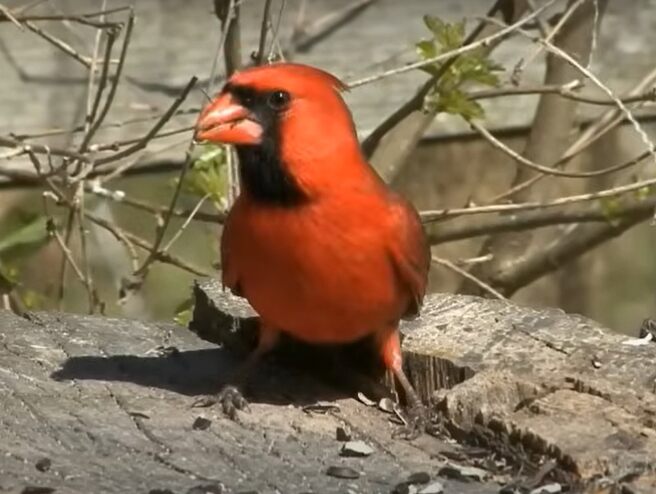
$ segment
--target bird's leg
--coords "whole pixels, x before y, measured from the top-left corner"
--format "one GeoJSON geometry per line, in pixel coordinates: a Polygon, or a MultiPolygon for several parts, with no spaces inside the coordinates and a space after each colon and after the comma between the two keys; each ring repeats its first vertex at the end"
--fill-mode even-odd
{"type": "Polygon", "coordinates": [[[383,361],[387,369],[391,370],[393,374],[403,390],[406,402],[408,418],[408,423],[403,435],[410,439],[417,437],[425,428],[427,424],[427,411],[403,370],[402,361],[402,357],[398,329],[394,328],[377,334],[377,338],[383,361]]]}
{"type": "Polygon", "coordinates": [[[204,407],[211,406],[217,403],[221,404],[223,412],[230,418],[236,420],[238,410],[248,409],[248,403],[243,394],[243,389],[254,369],[264,355],[273,349],[279,338],[279,332],[261,323],[259,330],[257,346],[238,367],[228,381],[216,395],[202,398],[194,402],[193,406],[200,407],[204,407]]]}

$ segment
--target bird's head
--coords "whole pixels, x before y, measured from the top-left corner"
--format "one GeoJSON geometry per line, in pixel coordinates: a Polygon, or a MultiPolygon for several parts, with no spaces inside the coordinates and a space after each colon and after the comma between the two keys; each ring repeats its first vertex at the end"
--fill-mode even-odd
{"type": "Polygon", "coordinates": [[[359,145],[351,116],[340,94],[345,85],[329,73],[309,66],[287,63],[280,63],[242,70],[230,78],[218,96],[203,109],[196,125],[196,141],[231,144],[236,147],[240,160],[240,173],[244,190],[256,200],[284,205],[296,203],[326,191],[336,179],[343,179],[357,168],[362,160],[359,145]]]}

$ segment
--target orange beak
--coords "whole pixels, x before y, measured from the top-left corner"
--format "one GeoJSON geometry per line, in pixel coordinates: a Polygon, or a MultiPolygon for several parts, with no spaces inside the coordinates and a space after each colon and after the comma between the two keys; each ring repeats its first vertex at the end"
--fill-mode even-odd
{"type": "Polygon", "coordinates": [[[195,135],[195,140],[217,143],[251,145],[260,144],[263,131],[262,126],[248,109],[236,102],[231,94],[224,93],[211,102],[208,106],[203,109],[196,124],[195,135]]]}

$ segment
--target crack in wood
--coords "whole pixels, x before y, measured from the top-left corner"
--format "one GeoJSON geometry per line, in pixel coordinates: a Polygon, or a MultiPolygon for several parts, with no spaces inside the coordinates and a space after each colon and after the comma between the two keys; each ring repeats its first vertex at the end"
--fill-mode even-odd
{"type": "Polygon", "coordinates": [[[516,324],[512,324],[513,329],[519,331],[524,334],[528,336],[532,339],[538,342],[555,351],[570,357],[570,353],[551,342],[538,337],[529,331],[523,328],[516,324]]]}

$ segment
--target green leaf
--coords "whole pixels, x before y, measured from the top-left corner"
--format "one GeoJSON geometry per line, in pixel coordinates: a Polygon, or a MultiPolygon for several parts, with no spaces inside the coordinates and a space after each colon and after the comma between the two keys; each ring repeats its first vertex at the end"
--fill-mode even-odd
{"type": "Polygon", "coordinates": [[[420,58],[425,60],[435,58],[438,54],[438,48],[433,40],[422,40],[416,43],[417,52],[420,58]]]}
{"type": "Polygon", "coordinates": [[[423,16],[423,20],[427,28],[432,32],[435,37],[444,29],[445,23],[439,17],[433,16],[427,14],[423,16]]]}
{"type": "Polygon", "coordinates": [[[653,191],[656,191],[656,187],[652,186],[645,186],[637,190],[635,194],[637,199],[642,201],[643,200],[648,199],[651,195],[653,191]]]}
{"type": "Polygon", "coordinates": [[[194,299],[190,297],[186,299],[177,306],[175,310],[174,322],[182,326],[188,326],[192,318],[193,314],[194,303],[194,299]]]}
{"type": "Polygon", "coordinates": [[[4,264],[0,258],[0,293],[8,293],[12,291],[14,287],[18,284],[18,269],[10,267],[4,264]]]}
{"type": "MultiPolygon", "coordinates": [[[[477,102],[470,99],[463,90],[469,84],[479,84],[489,86],[498,86],[499,79],[496,73],[503,68],[490,59],[487,52],[483,47],[457,56],[445,71],[443,62],[435,62],[419,68],[434,77],[438,76],[434,87],[424,101],[424,109],[430,111],[446,112],[460,116],[467,120],[484,117],[483,107],[477,102]]],[[[426,39],[419,41],[416,45],[417,54],[420,60],[426,60],[431,59],[438,55],[459,48],[464,42],[466,25],[464,20],[456,23],[448,23],[434,16],[427,15],[422,19],[432,34],[432,39],[426,39]]]]}
{"type": "Polygon", "coordinates": [[[33,216],[24,222],[20,223],[17,228],[5,234],[0,242],[0,257],[5,260],[12,259],[18,257],[26,257],[42,247],[49,242],[49,234],[47,230],[47,220],[45,216],[33,216]]]}
{"type": "Polygon", "coordinates": [[[198,146],[199,156],[193,160],[197,163],[200,162],[206,164],[216,159],[222,161],[224,157],[225,149],[221,146],[206,144],[205,144],[198,146]]]}
{"type": "Polygon", "coordinates": [[[451,114],[458,115],[468,121],[475,119],[479,119],[484,117],[484,112],[482,107],[476,101],[469,99],[467,95],[460,90],[456,89],[451,91],[443,93],[435,93],[429,100],[430,109],[451,114]]]}
{"type": "Polygon", "coordinates": [[[176,314],[173,319],[175,323],[179,325],[184,327],[188,326],[192,318],[193,312],[190,308],[187,310],[181,311],[176,314]]]}
{"type": "Polygon", "coordinates": [[[41,294],[35,291],[31,290],[19,290],[19,296],[21,301],[27,310],[31,310],[40,309],[44,307],[46,303],[47,299],[41,294]]]}
{"type": "Polygon", "coordinates": [[[619,199],[615,197],[609,197],[600,199],[601,207],[605,218],[610,221],[616,220],[618,216],[618,213],[621,209],[621,203],[619,199]]]}
{"type": "Polygon", "coordinates": [[[449,51],[457,48],[463,45],[465,29],[465,22],[464,20],[458,23],[454,24],[443,23],[443,28],[436,32],[435,33],[435,39],[440,44],[444,51],[449,51]]]}
{"type": "Polygon", "coordinates": [[[227,157],[225,147],[207,144],[197,146],[192,155],[192,165],[183,182],[183,192],[199,197],[209,196],[217,209],[224,210],[223,204],[227,193],[228,184],[227,163],[227,157]]]}

